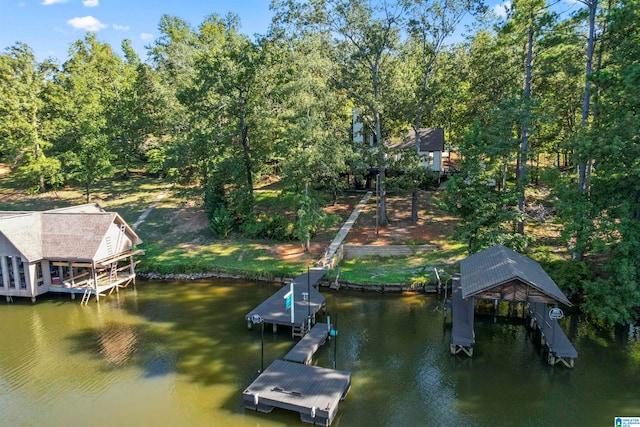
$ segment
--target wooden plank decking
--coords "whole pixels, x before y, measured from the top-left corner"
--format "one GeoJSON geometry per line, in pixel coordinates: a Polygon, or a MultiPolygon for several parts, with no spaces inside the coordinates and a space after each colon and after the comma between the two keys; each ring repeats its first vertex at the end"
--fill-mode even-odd
{"type": "Polygon", "coordinates": [[[276,407],[292,411],[299,412],[302,421],[314,424],[329,426],[337,413],[339,401],[344,399],[350,388],[352,373],[279,360],[275,360],[253,383],[246,388],[242,394],[245,408],[269,413],[276,407]]]}
{"type": "Polygon", "coordinates": [[[311,362],[313,355],[318,349],[322,345],[326,342],[329,332],[327,323],[317,323],[292,349],[284,358],[285,361],[307,364],[311,362]]]}
{"type": "Polygon", "coordinates": [[[327,272],[323,269],[312,269],[295,278],[293,282],[294,290],[294,321],[292,324],[290,310],[286,309],[284,297],[290,290],[289,284],[284,286],[270,297],[248,313],[246,314],[245,318],[249,326],[254,315],[259,315],[264,323],[275,325],[296,326],[294,325],[306,327],[308,316],[315,318],[315,314],[325,305],[325,299],[321,294],[314,286],[327,272]],[[303,293],[309,292],[309,301],[304,300],[303,293]]]}
{"type": "Polygon", "coordinates": [[[541,344],[547,348],[548,354],[548,363],[551,365],[561,363],[570,368],[574,368],[574,362],[578,355],[577,351],[557,322],[549,318],[547,303],[529,303],[529,309],[532,316],[531,323],[531,327],[536,326],[540,332],[541,338],[541,344]]]}
{"type": "Polygon", "coordinates": [[[136,273],[127,273],[119,272],[113,277],[104,277],[98,280],[98,287],[94,286],[92,280],[84,280],[80,282],[76,282],[72,285],[67,284],[59,285],[53,285],[49,286],[49,292],[58,293],[69,293],[74,300],[76,294],[83,294],[81,304],[86,305],[93,294],[98,301],[100,296],[104,296],[108,290],[109,294],[120,287],[126,287],[130,282],[135,281],[136,273]]]}
{"type": "Polygon", "coordinates": [[[470,357],[473,355],[473,347],[475,343],[474,322],[474,300],[472,297],[465,300],[462,296],[461,284],[459,275],[453,277],[452,284],[452,341],[450,347],[451,354],[456,354],[463,352],[470,357]]]}

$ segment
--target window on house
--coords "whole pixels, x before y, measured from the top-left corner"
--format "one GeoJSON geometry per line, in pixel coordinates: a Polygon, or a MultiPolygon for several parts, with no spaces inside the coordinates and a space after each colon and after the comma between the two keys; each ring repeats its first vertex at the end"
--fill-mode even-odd
{"type": "Polygon", "coordinates": [[[8,273],[9,283],[9,288],[15,288],[14,272],[13,257],[11,256],[7,256],[8,273]]]}
{"type": "Polygon", "coordinates": [[[61,272],[61,268],[57,267],[59,266],[54,266],[52,262],[49,263],[49,268],[51,280],[52,285],[57,285],[62,283],[61,272]]]}
{"type": "Polygon", "coordinates": [[[25,289],[27,288],[26,279],[26,266],[21,257],[19,260],[18,258],[18,268],[20,283],[20,287],[21,289],[25,289]]]}
{"type": "Polygon", "coordinates": [[[37,286],[42,286],[44,283],[43,272],[42,263],[40,262],[35,264],[35,275],[37,283],[37,286]]]}

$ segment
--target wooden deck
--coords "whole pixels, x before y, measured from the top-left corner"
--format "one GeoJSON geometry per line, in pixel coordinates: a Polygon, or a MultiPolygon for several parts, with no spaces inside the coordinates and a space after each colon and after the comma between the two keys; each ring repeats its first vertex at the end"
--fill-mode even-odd
{"type": "Polygon", "coordinates": [[[291,411],[299,412],[302,421],[309,423],[327,426],[331,424],[337,412],[339,401],[344,399],[350,388],[352,373],[279,360],[275,360],[253,383],[246,388],[242,394],[245,408],[267,413],[271,412],[276,407],[291,411]]]}
{"type": "Polygon", "coordinates": [[[456,354],[463,352],[472,358],[473,353],[473,347],[475,343],[474,322],[474,300],[472,297],[465,300],[462,296],[461,284],[459,275],[455,275],[452,281],[452,341],[450,347],[451,354],[456,354]]]}
{"type": "Polygon", "coordinates": [[[292,305],[294,312],[294,322],[291,321],[291,310],[286,308],[284,296],[290,291],[290,285],[285,285],[270,297],[244,316],[249,327],[251,327],[252,317],[258,314],[264,323],[273,325],[275,330],[278,325],[290,326],[301,331],[300,336],[307,332],[307,327],[309,316],[314,324],[315,322],[315,314],[325,306],[325,299],[321,294],[314,286],[327,272],[323,269],[312,269],[300,275],[293,280],[294,296],[294,302],[292,305]],[[304,294],[309,293],[309,298],[305,301],[304,294]]]}
{"type": "Polygon", "coordinates": [[[68,283],[57,285],[49,285],[49,292],[58,293],[64,293],[71,294],[74,299],[76,294],[82,294],[87,296],[83,300],[84,305],[89,300],[90,296],[94,295],[98,298],[107,292],[111,293],[119,287],[123,287],[135,280],[137,274],[133,273],[118,272],[118,274],[114,277],[99,278],[97,287],[94,285],[92,280],[87,280],[77,281],[72,285],[68,283]]]}
{"type": "Polygon", "coordinates": [[[540,344],[546,347],[547,353],[547,361],[551,366],[561,363],[570,368],[574,368],[574,362],[579,354],[562,329],[555,320],[551,320],[548,313],[549,311],[546,303],[529,303],[529,309],[531,320],[530,327],[536,327],[540,334],[540,344]]]}
{"type": "Polygon", "coordinates": [[[306,364],[308,365],[311,361],[313,356],[320,346],[324,344],[329,334],[329,331],[327,323],[317,323],[292,349],[284,358],[285,361],[306,364]]]}

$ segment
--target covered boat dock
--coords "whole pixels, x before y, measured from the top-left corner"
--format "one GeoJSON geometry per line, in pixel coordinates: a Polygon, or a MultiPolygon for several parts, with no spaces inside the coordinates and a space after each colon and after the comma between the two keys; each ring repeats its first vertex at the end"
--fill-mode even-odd
{"type": "Polygon", "coordinates": [[[557,323],[557,315],[552,319],[548,307],[553,306],[555,312],[562,313],[558,308],[559,303],[571,307],[570,302],[554,282],[537,262],[502,245],[497,245],[467,257],[461,261],[459,286],[455,277],[453,283],[452,318],[452,332],[451,353],[456,354],[462,351],[472,357],[475,340],[473,329],[474,318],[473,313],[475,300],[489,300],[496,304],[501,301],[525,304],[533,315],[532,324],[537,326],[542,334],[548,354],[548,363],[554,365],[560,362],[572,368],[578,353],[557,323]]]}

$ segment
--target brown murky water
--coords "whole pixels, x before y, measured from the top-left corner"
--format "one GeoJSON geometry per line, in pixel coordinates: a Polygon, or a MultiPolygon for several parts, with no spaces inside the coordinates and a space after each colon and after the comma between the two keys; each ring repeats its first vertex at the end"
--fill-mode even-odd
{"type": "MultiPolygon", "coordinates": [[[[34,306],[27,300],[0,306],[0,426],[58,426],[81,425],[104,426],[254,426],[302,425],[297,414],[279,410],[267,415],[243,410],[240,393],[256,376],[260,365],[261,340],[259,331],[248,332],[242,316],[277,289],[276,285],[221,281],[189,283],[144,282],[86,307],[60,296],[42,297],[34,306]]],[[[476,323],[476,347],[473,359],[448,355],[449,335],[436,296],[388,296],[326,292],[328,312],[338,314],[337,369],[352,370],[353,386],[345,401],[341,403],[334,426],[612,426],[614,416],[640,416],[640,342],[636,334],[624,331],[620,334],[598,331],[577,319],[564,319],[563,328],[571,333],[580,355],[574,370],[548,367],[523,325],[495,324],[490,320],[476,323]]],[[[288,351],[292,344],[288,331],[282,330],[277,335],[265,331],[265,366],[288,351]]],[[[332,342],[318,351],[315,364],[332,367],[334,350],[332,342]]]]}

